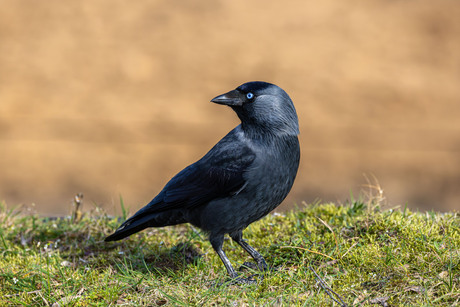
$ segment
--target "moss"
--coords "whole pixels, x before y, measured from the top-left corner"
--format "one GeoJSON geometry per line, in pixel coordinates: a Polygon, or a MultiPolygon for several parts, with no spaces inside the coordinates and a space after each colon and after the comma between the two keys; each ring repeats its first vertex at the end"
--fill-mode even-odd
{"type": "MultiPolygon", "coordinates": [[[[392,306],[421,305],[454,305],[460,303],[460,219],[457,213],[426,213],[392,210],[384,211],[359,201],[348,205],[322,204],[307,205],[290,212],[271,215],[251,225],[245,232],[245,238],[264,255],[273,270],[257,277],[258,285],[230,285],[216,286],[217,282],[226,280],[226,272],[218,257],[213,251],[205,235],[188,225],[147,230],[120,242],[106,243],[102,239],[119,225],[118,219],[111,218],[99,210],[85,215],[76,223],[71,218],[56,219],[42,218],[32,215],[18,214],[2,205],[0,212],[0,222],[3,226],[0,231],[0,305],[51,305],[56,303],[62,306],[111,305],[123,304],[130,305],[290,305],[297,306],[332,305],[332,300],[318,282],[314,272],[349,305],[362,305],[384,302],[392,306]]],[[[236,268],[250,258],[236,243],[226,240],[223,247],[236,268]]],[[[241,273],[248,275],[258,273],[249,269],[241,273]]]]}

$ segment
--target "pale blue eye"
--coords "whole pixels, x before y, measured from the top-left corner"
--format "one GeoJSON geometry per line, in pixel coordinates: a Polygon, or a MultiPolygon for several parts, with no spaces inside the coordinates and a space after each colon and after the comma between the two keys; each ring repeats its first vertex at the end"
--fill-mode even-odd
{"type": "Polygon", "coordinates": [[[253,93],[247,93],[246,97],[248,98],[246,99],[251,99],[255,96],[254,95],[253,93]]]}

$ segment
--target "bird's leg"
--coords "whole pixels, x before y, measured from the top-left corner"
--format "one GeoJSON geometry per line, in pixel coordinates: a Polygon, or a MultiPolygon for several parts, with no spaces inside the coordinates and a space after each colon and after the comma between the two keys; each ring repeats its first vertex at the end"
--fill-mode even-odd
{"type": "Polygon", "coordinates": [[[219,256],[221,260],[226,268],[229,275],[232,279],[234,279],[238,277],[238,275],[233,267],[230,262],[223,250],[220,248],[221,249],[216,249],[216,252],[219,256]]]}
{"type": "Polygon", "coordinates": [[[262,271],[266,271],[268,270],[268,266],[265,261],[261,254],[258,252],[244,240],[242,238],[242,231],[238,231],[238,232],[231,234],[230,235],[233,240],[241,246],[244,250],[250,254],[252,258],[256,261],[258,269],[262,271]]]}
{"type": "Polygon", "coordinates": [[[212,236],[214,237],[210,237],[210,241],[213,248],[219,256],[221,260],[226,268],[229,275],[232,280],[231,282],[233,283],[244,284],[251,284],[257,282],[254,280],[252,280],[244,278],[239,277],[237,273],[231,264],[229,260],[224,252],[222,248],[223,242],[223,236],[212,236]]]}

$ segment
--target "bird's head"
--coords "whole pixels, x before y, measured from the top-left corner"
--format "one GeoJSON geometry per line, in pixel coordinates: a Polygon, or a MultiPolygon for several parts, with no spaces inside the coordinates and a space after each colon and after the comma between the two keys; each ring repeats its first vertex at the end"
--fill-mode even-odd
{"type": "Polygon", "coordinates": [[[242,123],[243,128],[269,131],[274,134],[284,134],[295,135],[299,134],[298,118],[292,101],[286,92],[276,85],[259,81],[245,83],[231,91],[213,98],[212,102],[229,106],[236,112],[242,123]]]}

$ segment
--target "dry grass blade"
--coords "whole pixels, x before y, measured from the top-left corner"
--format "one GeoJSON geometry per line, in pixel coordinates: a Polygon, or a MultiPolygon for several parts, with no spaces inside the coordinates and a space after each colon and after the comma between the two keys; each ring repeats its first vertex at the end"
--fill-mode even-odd
{"type": "Polygon", "coordinates": [[[329,229],[332,234],[333,235],[337,250],[339,250],[339,245],[335,234],[332,228],[332,227],[329,226],[325,221],[318,217],[316,217],[319,221],[329,229]]]}

